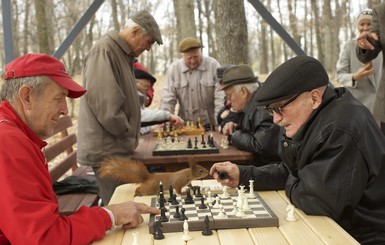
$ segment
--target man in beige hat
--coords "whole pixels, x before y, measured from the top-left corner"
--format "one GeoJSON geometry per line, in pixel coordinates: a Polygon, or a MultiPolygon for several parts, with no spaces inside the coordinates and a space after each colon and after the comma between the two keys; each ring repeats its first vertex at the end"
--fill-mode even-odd
{"type": "MultiPolygon", "coordinates": [[[[363,104],[373,113],[373,110],[376,96],[381,79],[381,72],[382,56],[381,52],[374,60],[365,64],[359,61],[356,54],[356,39],[352,39],[345,43],[339,57],[337,64],[336,79],[340,83],[350,91],[353,95],[356,98],[363,104]]],[[[370,30],[372,19],[372,10],[366,10],[361,12],[357,18],[357,28],[359,33],[370,30]]]]}
{"type": "Polygon", "coordinates": [[[255,95],[260,85],[258,79],[254,74],[251,68],[247,65],[237,65],[224,70],[223,79],[221,82],[221,88],[225,93],[227,98],[231,104],[231,109],[245,113],[240,123],[236,123],[232,121],[226,123],[221,131],[225,135],[231,135],[231,141],[233,145],[239,149],[254,153],[253,166],[260,166],[281,160],[278,154],[280,127],[273,123],[273,117],[261,107],[255,105],[255,95]]]}
{"type": "Polygon", "coordinates": [[[133,66],[135,59],[146,50],[149,51],[155,42],[159,44],[163,43],[158,24],[150,13],[144,10],[136,13],[127,21],[126,25],[120,32],[110,31],[92,47],[85,59],[83,78],[83,82],[88,91],[86,95],[81,98],[78,125],[78,153],[77,158],[80,165],[92,166],[99,182],[100,194],[104,204],[108,203],[116,187],[122,183],[110,179],[99,178],[98,170],[104,158],[113,155],[117,155],[121,157],[130,158],[138,144],[138,137],[140,133],[141,117],[133,66]]]}
{"type": "Polygon", "coordinates": [[[224,103],[224,93],[220,90],[216,73],[217,68],[220,66],[219,62],[213,58],[203,56],[201,50],[203,46],[200,41],[194,38],[189,37],[182,40],[179,45],[178,50],[182,53],[182,58],[171,64],[168,70],[166,80],[164,84],[160,106],[161,109],[174,113],[176,104],[179,103],[179,110],[178,115],[186,121],[195,122],[200,118],[203,125],[212,126],[216,124],[216,120],[215,115],[217,115],[224,103]]]}

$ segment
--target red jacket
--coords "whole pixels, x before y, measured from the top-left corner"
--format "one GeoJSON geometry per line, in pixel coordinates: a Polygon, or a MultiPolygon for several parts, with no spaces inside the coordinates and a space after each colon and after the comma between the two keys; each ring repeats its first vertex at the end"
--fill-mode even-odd
{"type": "Polygon", "coordinates": [[[57,199],[52,187],[52,183],[48,168],[43,152],[47,143],[38,138],[16,114],[8,102],[3,101],[0,106],[0,184],[1,188],[0,195],[0,244],[6,244],[10,243],[14,245],[21,244],[87,244],[94,240],[101,239],[112,224],[108,213],[100,207],[83,207],[71,216],[59,216],[57,199]]]}

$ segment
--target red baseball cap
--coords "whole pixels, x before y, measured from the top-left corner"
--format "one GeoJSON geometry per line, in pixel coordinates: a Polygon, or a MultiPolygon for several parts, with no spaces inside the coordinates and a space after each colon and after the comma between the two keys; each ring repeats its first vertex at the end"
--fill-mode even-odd
{"type": "Polygon", "coordinates": [[[0,76],[5,80],[10,80],[16,78],[24,77],[45,75],[49,77],[61,86],[69,90],[67,97],[72,98],[77,98],[85,94],[87,90],[83,87],[74,81],[72,79],[66,71],[63,63],[59,60],[49,55],[45,54],[28,54],[17,58],[12,61],[5,66],[5,72],[0,76]]]}

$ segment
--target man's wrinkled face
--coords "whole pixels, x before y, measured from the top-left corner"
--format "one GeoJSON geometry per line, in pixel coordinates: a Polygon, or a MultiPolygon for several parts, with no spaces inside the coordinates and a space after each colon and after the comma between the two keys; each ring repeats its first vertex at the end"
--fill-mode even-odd
{"type": "Polygon", "coordinates": [[[229,100],[231,103],[231,108],[236,111],[242,111],[245,106],[246,105],[248,100],[246,95],[244,91],[242,91],[242,88],[241,88],[238,93],[237,91],[233,86],[229,86],[224,89],[225,94],[228,101],[229,100]]]}
{"type": "Polygon", "coordinates": [[[196,48],[182,53],[182,56],[186,66],[190,69],[192,70],[198,68],[202,60],[202,57],[201,48],[196,48]]]}
{"type": "Polygon", "coordinates": [[[45,139],[53,135],[55,126],[56,127],[58,120],[61,115],[68,115],[68,109],[66,99],[69,90],[62,87],[53,81],[46,85],[42,95],[37,95],[35,91],[31,91],[29,107],[25,109],[26,123],[35,134],[41,139],[45,139]]]}
{"type": "Polygon", "coordinates": [[[137,57],[141,55],[145,50],[150,51],[152,46],[155,42],[155,41],[152,37],[152,36],[147,33],[148,34],[143,34],[143,31],[140,31],[140,33],[135,40],[135,44],[133,45],[132,52],[134,57],[137,57]]]}
{"type": "Polygon", "coordinates": [[[284,127],[286,136],[290,138],[294,136],[304,124],[307,120],[314,109],[312,100],[310,92],[306,92],[293,96],[290,98],[272,104],[268,106],[269,110],[268,109],[269,113],[273,115],[273,122],[278,125],[284,127]]]}

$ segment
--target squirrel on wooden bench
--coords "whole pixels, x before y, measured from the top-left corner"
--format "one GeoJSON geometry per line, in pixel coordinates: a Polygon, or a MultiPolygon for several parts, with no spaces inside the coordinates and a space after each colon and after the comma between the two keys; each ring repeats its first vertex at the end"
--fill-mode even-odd
{"type": "Polygon", "coordinates": [[[192,180],[203,178],[208,175],[208,170],[200,165],[197,165],[195,160],[189,158],[189,168],[188,168],[175,172],[149,173],[146,166],[140,161],[132,159],[126,159],[115,157],[111,157],[104,160],[99,171],[101,177],[110,177],[119,181],[130,183],[141,183],[135,192],[135,196],[150,195],[156,195],[159,191],[159,183],[162,182],[163,186],[167,187],[172,186],[179,195],[183,187],[191,183],[192,180]]]}

